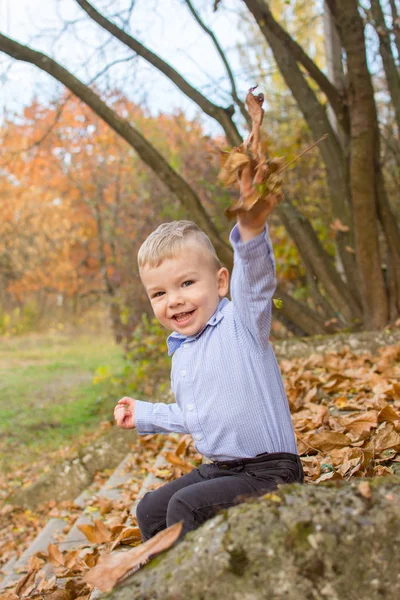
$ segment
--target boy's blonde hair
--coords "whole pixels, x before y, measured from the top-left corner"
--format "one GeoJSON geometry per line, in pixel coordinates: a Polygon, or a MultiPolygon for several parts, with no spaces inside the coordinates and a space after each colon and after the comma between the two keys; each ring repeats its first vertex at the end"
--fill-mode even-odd
{"type": "Polygon", "coordinates": [[[152,268],[159,266],[163,260],[176,257],[183,247],[187,242],[193,240],[210,254],[217,270],[221,268],[221,263],[217,256],[215,249],[207,235],[192,221],[181,220],[162,224],[154,231],[149,235],[140,248],[138,254],[138,265],[140,270],[145,266],[152,268]]]}

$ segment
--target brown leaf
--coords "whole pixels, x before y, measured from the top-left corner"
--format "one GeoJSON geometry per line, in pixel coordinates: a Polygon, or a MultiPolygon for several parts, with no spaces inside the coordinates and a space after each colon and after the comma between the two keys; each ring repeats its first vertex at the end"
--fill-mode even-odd
{"type": "Polygon", "coordinates": [[[132,549],[125,553],[115,553],[103,556],[99,560],[98,564],[84,576],[84,580],[88,583],[94,585],[102,591],[107,592],[111,590],[115,585],[129,574],[137,570],[143,565],[153,556],[169,548],[179,537],[182,527],[182,521],[162,531],[141,545],[132,549]]]}
{"type": "Polygon", "coordinates": [[[362,496],[368,499],[372,497],[372,492],[370,484],[366,481],[363,481],[359,483],[358,488],[359,491],[362,496]]]}
{"type": "Polygon", "coordinates": [[[374,453],[378,454],[383,451],[387,449],[392,448],[396,450],[400,450],[400,434],[395,431],[393,423],[390,422],[386,422],[381,424],[376,433],[366,447],[371,449],[374,453]]]}
{"type": "Polygon", "coordinates": [[[30,571],[19,580],[15,588],[15,592],[19,598],[29,594],[35,586],[35,581],[36,575],[38,571],[36,569],[30,571]]]}
{"type": "Polygon", "coordinates": [[[101,516],[103,516],[109,513],[113,509],[114,503],[113,501],[104,497],[100,497],[99,500],[99,508],[101,516]]]}
{"type": "Polygon", "coordinates": [[[335,219],[330,225],[331,230],[335,232],[335,233],[340,232],[347,232],[349,231],[349,227],[343,224],[339,218],[335,219]]]}
{"type": "Polygon", "coordinates": [[[88,524],[78,525],[78,529],[86,536],[90,543],[101,544],[107,542],[111,540],[111,533],[101,520],[96,519],[93,524],[88,524]]]}
{"type": "Polygon", "coordinates": [[[365,439],[369,436],[371,429],[378,427],[378,411],[373,410],[371,411],[366,411],[356,416],[342,417],[339,422],[344,426],[347,433],[349,434],[353,441],[358,441],[362,439],[365,439]]]}
{"type": "Polygon", "coordinates": [[[347,435],[330,431],[325,431],[320,433],[310,434],[304,437],[304,441],[309,444],[311,448],[323,451],[329,451],[335,448],[338,448],[350,445],[351,444],[351,440],[347,435]]]}
{"type": "Polygon", "coordinates": [[[64,560],[63,555],[55,544],[49,544],[48,547],[48,560],[52,565],[57,567],[62,566],[64,566],[64,560]]]}
{"type": "Polygon", "coordinates": [[[175,454],[170,452],[166,452],[165,455],[166,460],[173,465],[180,468],[184,473],[188,473],[194,469],[193,465],[187,461],[184,460],[179,457],[175,454]]]}
{"type": "Polygon", "coordinates": [[[186,451],[191,442],[192,439],[190,435],[184,435],[180,442],[179,443],[175,451],[175,454],[179,457],[185,454],[186,451]]]}
{"type": "Polygon", "coordinates": [[[140,542],[142,538],[140,531],[138,527],[127,527],[121,532],[112,544],[110,550],[114,550],[117,545],[121,544],[130,544],[135,541],[140,542]]]}

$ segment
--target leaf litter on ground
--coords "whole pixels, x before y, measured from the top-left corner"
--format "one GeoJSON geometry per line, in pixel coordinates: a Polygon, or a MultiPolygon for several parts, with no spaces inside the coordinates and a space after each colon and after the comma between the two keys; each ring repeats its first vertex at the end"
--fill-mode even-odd
{"type": "MultiPolygon", "coordinates": [[[[340,352],[330,352],[325,355],[314,353],[307,357],[281,361],[281,367],[305,475],[306,482],[316,484],[331,479],[344,479],[391,475],[400,472],[400,345],[382,347],[375,356],[368,352],[355,356],[346,345],[340,352]]],[[[142,543],[137,523],[129,521],[129,511],[138,493],[141,481],[148,472],[154,472],[165,481],[175,479],[200,464],[201,456],[195,451],[191,436],[167,435],[174,447],[164,454],[169,467],[155,469],[153,464],[165,441],[165,435],[140,437],[133,447],[132,480],[123,486],[121,499],[114,501],[94,496],[87,507],[88,514],[92,511],[100,512],[101,517],[80,528],[87,538],[87,545],[75,550],[61,552],[55,544],[49,546],[47,553],[39,553],[31,558],[26,571],[13,589],[7,590],[5,599],[29,598],[41,600],[84,600],[88,598],[93,585],[108,590],[148,561],[150,557],[172,545],[179,535],[178,528],[162,532],[161,541],[153,538],[154,544],[142,543]],[[122,547],[132,548],[123,554],[114,551],[122,547]]],[[[66,531],[73,525],[80,511],[71,503],[47,503],[40,514],[7,505],[0,510],[0,551],[3,563],[16,551],[17,545],[13,541],[14,534],[23,551],[21,530],[26,531],[30,540],[43,523],[43,516],[60,516],[66,519],[66,531]]],[[[371,489],[367,480],[360,479],[359,493],[366,498],[370,497],[371,489]]],[[[103,482],[107,476],[99,474],[99,481],[103,482]]]]}

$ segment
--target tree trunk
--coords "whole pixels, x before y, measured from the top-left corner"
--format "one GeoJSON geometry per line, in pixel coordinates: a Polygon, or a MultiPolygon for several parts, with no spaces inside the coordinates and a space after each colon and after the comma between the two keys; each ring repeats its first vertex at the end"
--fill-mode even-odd
{"type": "Polygon", "coordinates": [[[349,104],[351,127],[350,156],[350,183],[352,195],[355,233],[355,246],[360,275],[361,296],[366,327],[370,329],[381,329],[388,320],[388,305],[379,250],[377,220],[377,200],[376,193],[377,175],[379,171],[379,134],[374,96],[370,74],[367,67],[363,26],[356,0],[327,0],[331,12],[335,20],[347,57],[349,88],[349,104]]]}
{"type": "Polygon", "coordinates": [[[389,0],[389,5],[390,3],[392,17],[393,27],[394,39],[397,51],[398,57],[398,62],[400,62],[400,20],[399,9],[396,7],[395,0],[389,0]]]}
{"type": "Polygon", "coordinates": [[[357,266],[353,255],[346,248],[354,246],[350,193],[347,176],[346,161],[339,141],[328,119],[324,108],[307,82],[297,63],[297,59],[288,46],[274,33],[276,24],[264,0],[243,0],[254,16],[265,38],[270,46],[281,73],[298,104],[313,135],[317,139],[328,132],[328,138],[319,147],[323,159],[327,168],[327,176],[333,215],[349,228],[349,232],[338,232],[336,241],[349,289],[356,300],[360,300],[359,291],[357,266]]]}
{"type": "Polygon", "coordinates": [[[391,48],[390,34],[387,27],[381,5],[379,0],[371,0],[371,10],[376,32],[379,39],[379,47],[389,91],[394,109],[398,131],[400,132],[400,77],[391,48]]]}
{"type": "Polygon", "coordinates": [[[354,300],[346,285],[340,277],[333,264],[333,260],[325,251],[307,218],[302,215],[290,201],[286,201],[278,207],[277,211],[287,231],[294,241],[298,250],[311,274],[323,285],[330,301],[337,310],[339,319],[345,324],[353,325],[356,318],[361,319],[361,310],[354,300]]]}

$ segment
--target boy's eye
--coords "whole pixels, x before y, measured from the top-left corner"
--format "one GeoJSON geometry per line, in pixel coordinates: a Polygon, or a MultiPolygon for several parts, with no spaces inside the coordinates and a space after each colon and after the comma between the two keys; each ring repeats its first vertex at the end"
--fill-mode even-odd
{"type": "Polygon", "coordinates": [[[162,291],[158,291],[151,295],[151,298],[156,298],[161,296],[165,293],[162,291]]]}
{"type": "Polygon", "coordinates": [[[193,284],[194,282],[192,280],[188,280],[184,282],[183,282],[182,286],[185,287],[187,287],[193,284]]]}

